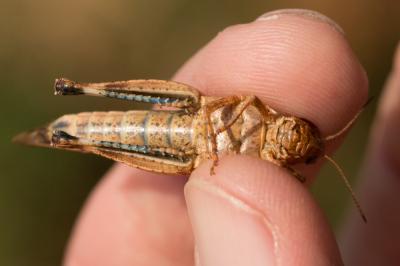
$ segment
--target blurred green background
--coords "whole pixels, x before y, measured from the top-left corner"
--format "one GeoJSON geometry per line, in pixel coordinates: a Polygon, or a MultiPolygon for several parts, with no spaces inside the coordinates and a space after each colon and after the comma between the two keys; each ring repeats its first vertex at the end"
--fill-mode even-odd
{"type": "MultiPolygon", "coordinates": [[[[228,25],[248,22],[265,12],[281,8],[305,8],[317,10],[336,20],[344,29],[348,39],[369,74],[371,95],[379,96],[385,78],[390,69],[393,52],[400,35],[400,1],[354,1],[321,1],[317,0],[289,1],[223,0],[219,1],[151,0],[111,1],[97,0],[77,1],[65,0],[55,1],[51,0],[35,1],[31,0],[7,1],[1,0],[0,5],[0,128],[1,144],[0,223],[0,265],[56,265],[60,263],[68,236],[81,207],[92,188],[112,163],[99,157],[45,149],[34,149],[11,144],[10,140],[17,132],[34,127],[65,113],[94,110],[128,109],[133,105],[117,101],[88,97],[65,98],[53,96],[52,86],[54,78],[63,76],[82,81],[99,81],[150,78],[168,79],[186,59],[228,25]]],[[[348,194],[334,169],[326,165],[312,190],[326,212],[333,226],[337,227],[349,200],[348,194]]],[[[366,110],[335,157],[351,178],[357,177],[357,168],[362,159],[367,137],[377,103],[376,99],[366,110]]]]}

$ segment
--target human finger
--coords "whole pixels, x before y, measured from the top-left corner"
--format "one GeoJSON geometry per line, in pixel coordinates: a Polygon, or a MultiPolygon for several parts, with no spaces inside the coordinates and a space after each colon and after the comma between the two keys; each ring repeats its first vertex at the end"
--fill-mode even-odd
{"type": "Polygon", "coordinates": [[[325,217],[308,191],[304,189],[303,185],[286,172],[273,165],[267,164],[261,160],[243,156],[234,156],[222,158],[214,176],[209,176],[209,164],[204,164],[195,170],[185,188],[185,193],[197,250],[198,264],[202,266],[222,265],[342,265],[341,259],[334,236],[325,217]]]}
{"type": "Polygon", "coordinates": [[[368,216],[368,224],[364,226],[357,223],[357,218],[351,213],[347,219],[341,235],[342,248],[345,261],[350,265],[397,265],[400,261],[400,254],[397,249],[400,244],[400,208],[398,203],[400,199],[400,144],[399,140],[400,124],[400,44],[394,59],[394,65],[385,87],[382,98],[379,103],[378,112],[373,127],[366,158],[360,173],[361,179],[359,189],[361,200],[365,203],[364,208],[368,216]]]}
{"type": "MultiPolygon", "coordinates": [[[[274,14],[257,22],[231,28],[222,33],[203,49],[178,72],[175,79],[197,87],[205,94],[230,94],[234,93],[255,94],[277,110],[304,117],[314,122],[324,134],[332,133],[343,124],[363,100],[366,84],[363,72],[342,35],[323,22],[306,14],[274,14]],[[327,100],[329,95],[335,100],[339,96],[344,98],[338,106],[327,100]],[[247,40],[248,49],[238,49],[244,45],[240,40],[247,40]],[[302,69],[311,66],[319,66],[311,71],[302,69]],[[311,37],[315,34],[320,35],[321,41],[311,37]],[[332,78],[326,77],[331,70],[334,70],[332,78]],[[303,51],[314,50],[302,56],[303,51]],[[333,54],[332,58],[325,58],[327,54],[333,54]],[[280,82],[284,79],[288,79],[288,83],[280,82]],[[341,116],[333,115],[337,110],[341,116]],[[320,114],[318,108],[323,107],[320,114]],[[345,113],[342,108],[349,109],[345,113]],[[298,98],[292,97],[298,93],[298,98]],[[203,68],[210,68],[206,72],[203,68]],[[343,71],[336,70],[341,67],[343,71]],[[329,123],[327,119],[334,120],[329,123]],[[351,101],[355,106],[349,104],[351,101]],[[333,63],[336,67],[332,68],[333,63]]],[[[97,235],[98,244],[104,243],[99,247],[119,247],[111,242],[106,245],[109,229],[106,225],[123,219],[130,220],[131,212],[136,212],[135,208],[125,214],[119,216],[105,215],[105,210],[101,208],[108,194],[110,202],[124,201],[126,194],[95,192],[80,220],[73,239],[70,250],[77,250],[81,247],[90,244],[90,235],[97,235]],[[103,227],[93,227],[97,215],[105,218],[103,227]]],[[[118,227],[122,229],[117,240],[122,244],[137,246],[140,241],[144,247],[148,239],[144,233],[144,238],[135,238],[136,243],[125,242],[124,233],[131,235],[137,233],[137,228],[132,227],[130,232],[123,227],[118,227]]],[[[126,169],[118,174],[127,179],[137,176],[141,179],[149,176],[137,170],[129,170],[129,175],[126,169]]],[[[105,182],[98,190],[114,191],[118,182],[105,182]]],[[[181,230],[176,231],[173,226],[168,228],[172,235],[176,236],[181,230]]],[[[161,196],[158,205],[165,206],[161,196]]],[[[97,253],[95,247],[92,252],[93,258],[97,253]]],[[[130,193],[135,193],[135,189],[132,185],[130,193]]],[[[138,197],[135,205],[143,201],[138,197]]],[[[148,182],[148,188],[154,183],[148,182]]],[[[184,214],[179,219],[185,220],[184,214]]],[[[111,180],[115,174],[108,177],[111,180]]],[[[183,184],[177,184],[178,189],[183,184]]],[[[78,251],[75,255],[82,255],[78,251]]]]}
{"type": "MultiPolygon", "coordinates": [[[[237,26],[224,31],[190,60],[178,74],[178,80],[191,84],[201,89],[205,95],[254,94],[276,110],[305,118],[318,126],[324,134],[331,134],[344,126],[355,114],[366,100],[367,84],[365,74],[342,35],[325,19],[321,20],[303,12],[289,10],[264,16],[261,20],[248,24],[237,26]],[[317,72],[303,70],[307,66],[318,66],[317,72]],[[189,75],[181,75],[182,70],[189,75]]],[[[322,265],[330,263],[342,264],[335,241],[321,212],[312,200],[304,200],[304,187],[300,186],[296,187],[277,182],[272,184],[265,180],[283,180],[294,179],[281,169],[273,170],[274,166],[265,163],[263,167],[241,158],[236,161],[227,158],[217,169],[216,177],[208,177],[207,167],[202,166],[194,172],[186,186],[186,196],[195,237],[200,265],[241,265],[284,261],[284,265],[298,264],[309,265],[314,260],[314,265],[322,265]],[[264,195],[276,196],[284,191],[287,214],[283,213],[279,201],[269,200],[264,195]],[[308,214],[300,217],[297,213],[308,214]],[[300,199],[301,207],[297,204],[300,199]],[[307,244],[302,243],[307,239],[307,244]]]]}
{"type": "Polygon", "coordinates": [[[183,196],[183,186],[186,181],[186,177],[171,177],[147,172],[120,164],[116,164],[97,186],[91,194],[82,211],[73,231],[65,256],[64,265],[190,265],[193,261],[193,242],[191,228],[187,216],[186,206],[183,196]]]}
{"type": "Polygon", "coordinates": [[[200,90],[205,95],[230,95],[234,94],[255,95],[261,99],[264,103],[281,112],[305,118],[314,123],[325,135],[333,133],[340,129],[350,120],[366,101],[367,97],[367,78],[365,72],[353,52],[340,29],[333,21],[319,13],[308,10],[293,10],[289,9],[267,13],[251,23],[232,26],[224,30],[186,63],[176,75],[176,80],[189,84],[200,90]]]}

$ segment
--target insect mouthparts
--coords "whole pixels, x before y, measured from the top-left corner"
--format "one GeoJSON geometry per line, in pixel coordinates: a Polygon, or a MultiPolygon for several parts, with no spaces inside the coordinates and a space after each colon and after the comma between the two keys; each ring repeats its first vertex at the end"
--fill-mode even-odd
{"type": "Polygon", "coordinates": [[[57,95],[76,95],[83,94],[82,89],[77,87],[75,83],[75,82],[65,78],[59,78],[55,80],[54,88],[55,90],[54,94],[57,95]]]}

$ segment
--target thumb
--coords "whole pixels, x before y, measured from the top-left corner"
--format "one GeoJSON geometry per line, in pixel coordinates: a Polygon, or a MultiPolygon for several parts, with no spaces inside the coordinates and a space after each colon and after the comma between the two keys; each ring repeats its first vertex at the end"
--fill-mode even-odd
{"type": "Polygon", "coordinates": [[[198,264],[203,266],[218,265],[341,265],[342,263],[334,237],[323,214],[304,186],[283,169],[257,159],[242,156],[224,157],[216,169],[216,175],[209,176],[210,165],[203,164],[193,173],[185,188],[185,194],[197,249],[198,264]]]}

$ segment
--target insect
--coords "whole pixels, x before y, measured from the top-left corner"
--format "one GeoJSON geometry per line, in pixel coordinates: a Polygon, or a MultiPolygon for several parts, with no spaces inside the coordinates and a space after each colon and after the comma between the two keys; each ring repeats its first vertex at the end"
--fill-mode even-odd
{"type": "Polygon", "coordinates": [[[289,170],[299,181],[304,182],[305,178],[291,166],[300,162],[308,164],[323,156],[337,168],[353,198],[362,218],[366,219],[343,172],[335,162],[323,152],[325,143],[341,135],[353,124],[361,111],[340,131],[330,136],[322,137],[317,127],[305,119],[279,113],[263,103],[256,96],[240,96],[214,97],[202,96],[196,89],[184,84],[171,81],[157,80],[135,80],[99,83],[79,83],[63,78],[58,78],[54,86],[56,95],[87,95],[107,97],[130,101],[143,102],[173,108],[172,110],[136,110],[124,112],[88,112],[65,115],[45,126],[16,136],[14,140],[20,143],[96,154],[141,169],[168,174],[189,174],[204,160],[211,159],[213,163],[210,172],[214,173],[219,157],[224,154],[245,154],[266,160],[289,170]]]}

